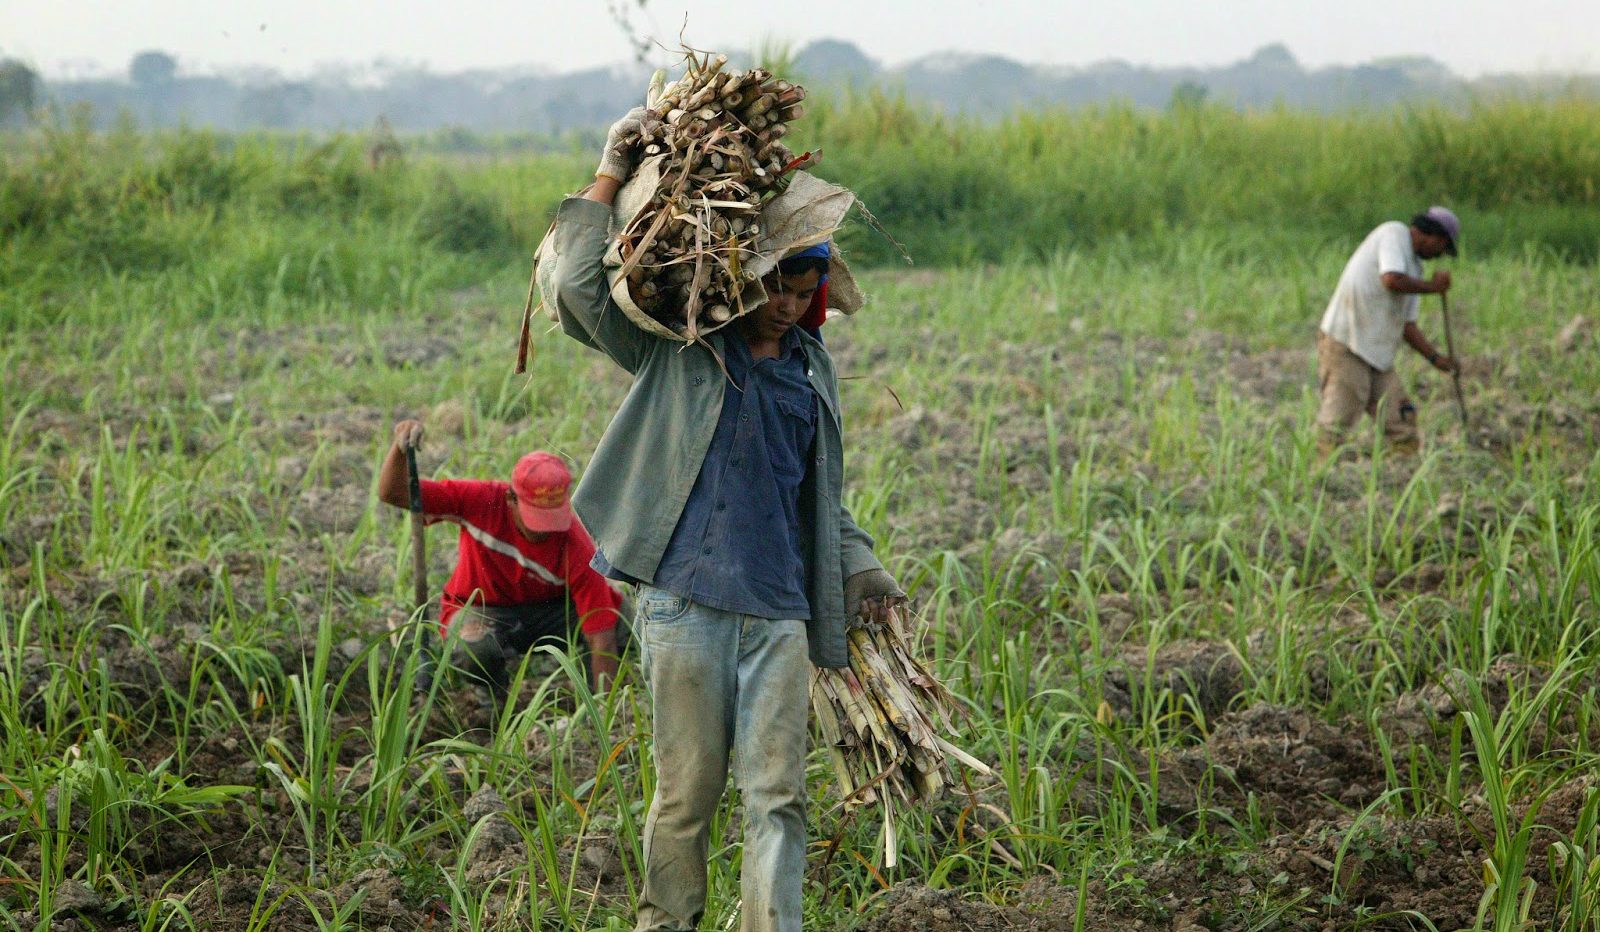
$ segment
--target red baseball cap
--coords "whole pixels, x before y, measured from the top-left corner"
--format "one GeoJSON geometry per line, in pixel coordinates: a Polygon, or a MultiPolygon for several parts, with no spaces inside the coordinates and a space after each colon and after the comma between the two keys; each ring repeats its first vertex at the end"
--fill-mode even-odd
{"type": "Polygon", "coordinates": [[[553,454],[541,451],[527,454],[518,461],[514,470],[511,485],[515,494],[519,513],[524,523],[532,532],[563,532],[569,529],[574,519],[569,500],[572,478],[569,470],[560,458],[553,454]]]}

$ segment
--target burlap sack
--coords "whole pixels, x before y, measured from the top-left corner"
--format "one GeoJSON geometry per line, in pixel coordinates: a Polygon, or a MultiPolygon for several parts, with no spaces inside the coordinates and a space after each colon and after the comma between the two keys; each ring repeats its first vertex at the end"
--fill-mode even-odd
{"type": "MultiPolygon", "coordinates": [[[[761,234],[756,246],[757,255],[744,259],[744,269],[753,277],[742,294],[746,309],[760,305],[766,297],[760,281],[785,255],[828,240],[839,229],[856,198],[849,190],[826,182],[804,171],[796,171],[785,190],[762,207],[757,219],[761,234]]],[[[643,161],[614,201],[610,229],[613,238],[647,206],[660,181],[663,156],[643,161]]],[[[685,342],[690,338],[672,330],[637,307],[629,294],[626,280],[619,272],[624,260],[614,240],[605,258],[613,300],[635,324],[648,333],[685,342]]],[[[836,245],[830,262],[828,309],[853,315],[866,301],[836,245]]],[[[553,226],[535,253],[535,278],[548,316],[558,319],[552,281],[555,264],[555,241],[553,226]]],[[[703,329],[702,335],[725,325],[703,329]]]]}

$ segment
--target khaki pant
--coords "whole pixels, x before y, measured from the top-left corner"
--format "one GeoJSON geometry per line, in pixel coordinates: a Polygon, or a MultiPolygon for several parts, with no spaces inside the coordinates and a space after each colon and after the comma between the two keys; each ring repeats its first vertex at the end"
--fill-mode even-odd
{"type": "Polygon", "coordinates": [[[1416,422],[1416,410],[1406,395],[1403,384],[1395,371],[1379,371],[1326,333],[1318,332],[1318,373],[1321,401],[1317,419],[1319,449],[1326,455],[1343,442],[1364,412],[1381,425],[1385,440],[1398,452],[1413,453],[1418,449],[1419,440],[1416,422]]]}

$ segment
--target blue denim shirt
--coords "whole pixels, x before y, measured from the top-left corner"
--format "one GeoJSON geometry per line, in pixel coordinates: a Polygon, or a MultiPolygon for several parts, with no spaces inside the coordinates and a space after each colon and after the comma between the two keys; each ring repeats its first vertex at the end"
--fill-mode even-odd
{"type": "MultiPolygon", "coordinates": [[[[724,341],[724,360],[730,380],[725,380],[723,403],[710,448],[651,584],[705,606],[772,619],[810,619],[800,525],[800,494],[816,429],[818,402],[808,378],[804,351],[796,333],[786,334],[778,357],[753,362],[747,342],[737,337],[724,341]]],[[[625,579],[597,552],[594,566],[615,579],[625,579]]]]}

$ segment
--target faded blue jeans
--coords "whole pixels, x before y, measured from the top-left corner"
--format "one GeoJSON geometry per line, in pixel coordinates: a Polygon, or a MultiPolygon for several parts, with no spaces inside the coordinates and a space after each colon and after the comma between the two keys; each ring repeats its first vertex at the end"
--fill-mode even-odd
{"type": "Polygon", "coordinates": [[[656,789],[644,828],[644,875],[637,916],[638,930],[689,930],[697,928],[705,908],[711,824],[726,786],[730,760],[743,804],[744,840],[741,877],[741,927],[745,930],[799,930],[806,855],[805,808],[805,763],[809,709],[808,682],[810,671],[805,622],[798,620],[771,620],[710,608],[655,587],[640,586],[636,627],[642,666],[651,698],[656,789]]]}

